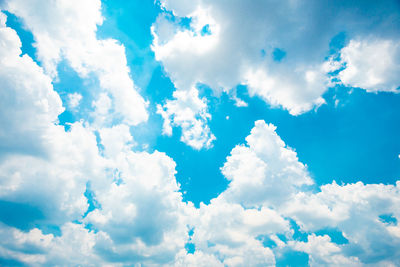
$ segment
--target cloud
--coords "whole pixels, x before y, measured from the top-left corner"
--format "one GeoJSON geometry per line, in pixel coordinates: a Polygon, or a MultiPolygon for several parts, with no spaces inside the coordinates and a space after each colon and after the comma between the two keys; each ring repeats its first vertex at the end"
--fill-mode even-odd
{"type": "Polygon", "coordinates": [[[130,133],[128,125],[121,124],[120,125],[116,125],[110,128],[103,128],[99,129],[99,133],[101,140],[101,142],[104,148],[104,155],[110,158],[114,158],[117,157],[119,153],[125,153],[131,149],[133,141],[133,137],[130,133]]]}
{"type": "Polygon", "coordinates": [[[285,213],[294,218],[302,227],[305,231],[315,231],[324,227],[339,228],[350,242],[342,247],[342,253],[349,255],[358,257],[362,262],[376,264],[380,261],[389,259],[398,262],[400,255],[396,252],[395,248],[400,244],[400,240],[396,234],[396,231],[390,231],[398,226],[397,222],[400,215],[397,207],[400,201],[399,181],[395,185],[369,184],[365,185],[361,182],[340,186],[333,182],[332,184],[328,184],[321,187],[321,192],[314,194],[304,193],[298,194],[286,208],[285,213]],[[393,225],[381,219],[381,215],[389,215],[396,218],[396,223],[393,225]]]}
{"type": "Polygon", "coordinates": [[[3,206],[18,207],[12,211],[19,216],[21,220],[31,220],[25,224],[14,220],[2,220],[8,225],[0,224],[0,232],[3,236],[0,249],[1,262],[23,262],[30,265],[42,265],[46,266],[75,264],[100,265],[110,262],[118,264],[122,262],[130,263],[143,262],[158,264],[174,261],[175,255],[182,251],[188,237],[186,219],[192,211],[193,206],[183,202],[179,187],[175,179],[175,162],[163,153],[131,152],[132,138],[129,131],[129,125],[123,124],[108,128],[94,128],[86,122],[78,122],[71,125],[67,132],[62,125],[57,125],[57,116],[63,111],[60,97],[53,89],[50,77],[27,55],[19,56],[21,43],[15,31],[5,26],[5,15],[1,14],[0,35],[2,44],[8,53],[0,53],[2,64],[0,75],[3,82],[2,94],[8,97],[1,108],[1,116],[8,127],[2,138],[11,138],[11,135],[29,138],[40,145],[41,153],[31,151],[30,143],[21,143],[18,150],[7,149],[2,155],[0,162],[0,197],[3,206]],[[33,212],[31,218],[27,218],[24,210],[33,212]],[[98,204],[89,210],[91,201],[98,204]]]}
{"type": "Polygon", "coordinates": [[[2,90],[0,100],[0,121],[2,125],[0,132],[0,154],[8,153],[18,151],[24,151],[27,153],[41,153],[43,149],[42,140],[46,131],[49,130],[49,125],[57,121],[57,117],[63,110],[61,100],[57,93],[53,91],[51,79],[43,73],[43,70],[27,55],[20,56],[21,52],[20,48],[21,43],[15,31],[5,26],[6,16],[0,12],[0,38],[2,41],[0,44],[0,79],[2,86],[2,90]]]}
{"type": "Polygon", "coordinates": [[[231,181],[227,189],[223,194],[225,198],[250,207],[260,205],[268,201],[269,205],[277,205],[292,197],[301,187],[312,185],[313,181],[309,176],[305,166],[299,162],[296,153],[292,149],[288,148],[285,144],[275,132],[276,127],[271,124],[267,124],[263,121],[256,121],[250,135],[246,139],[247,145],[237,145],[231,152],[231,154],[222,168],[222,172],[227,179],[231,181]]]}
{"type": "Polygon", "coordinates": [[[227,201],[221,196],[211,201],[210,205],[201,205],[200,210],[193,224],[194,230],[192,241],[195,245],[197,251],[217,256],[219,260],[228,266],[242,266],[245,264],[252,266],[270,266],[275,264],[275,258],[271,249],[265,247],[260,240],[256,238],[260,235],[265,235],[279,232],[284,233],[289,231],[289,223],[273,210],[267,208],[255,209],[251,208],[247,209],[239,204],[227,201]]]}
{"type": "MultiPolygon", "coordinates": [[[[154,37],[153,48],[157,60],[160,60],[178,89],[187,89],[198,82],[206,84],[217,91],[230,90],[238,84],[244,84],[248,86],[250,94],[259,96],[273,106],[281,106],[294,115],[303,113],[323,103],[322,95],[330,85],[323,65],[329,53],[331,39],[341,32],[346,32],[350,39],[368,35],[386,36],[387,43],[374,53],[367,53],[367,45],[363,48],[368,55],[365,60],[372,62],[383,53],[390,50],[391,42],[396,42],[398,35],[394,27],[386,27],[386,25],[398,25],[398,4],[392,0],[384,4],[370,2],[365,4],[361,10],[353,3],[330,3],[318,1],[305,2],[293,1],[267,2],[258,1],[250,3],[238,0],[229,3],[229,7],[222,1],[193,1],[189,4],[178,1],[160,1],[164,9],[172,12],[176,19],[170,19],[168,13],[161,14],[152,28],[154,37]],[[190,29],[179,25],[179,18],[187,17],[191,19],[190,29]],[[202,34],[203,27],[208,27],[210,34],[202,34]],[[163,31],[168,25],[176,30],[163,31]],[[276,51],[280,51],[280,58],[276,57],[276,51]],[[382,18],[380,21],[374,18],[382,18]]],[[[391,58],[392,64],[381,63],[388,70],[395,71],[398,59],[391,58]]],[[[354,41],[348,49],[343,50],[343,57],[351,56],[351,47],[355,45],[354,41]]],[[[371,85],[367,84],[365,89],[370,90],[371,85]]]]}
{"type": "Polygon", "coordinates": [[[346,265],[379,264],[395,265],[399,262],[400,256],[395,248],[399,246],[399,204],[400,199],[399,182],[395,185],[369,184],[358,183],[339,185],[335,182],[319,187],[313,184],[305,165],[299,162],[295,152],[286,146],[276,133],[275,126],[258,120],[246,140],[246,145],[239,145],[232,149],[231,153],[221,171],[230,182],[227,189],[207,205],[202,204],[191,224],[194,229],[192,240],[198,252],[214,255],[227,266],[241,265],[246,262],[252,266],[263,265],[274,265],[277,258],[283,257],[284,251],[295,250],[309,254],[309,264],[317,266],[322,265],[335,266],[346,265]],[[329,229],[334,230],[342,235],[346,242],[338,243],[331,238],[329,229]],[[307,235],[307,240],[298,239],[300,234],[307,235]],[[322,235],[319,233],[328,229],[328,234],[322,235]],[[270,240],[270,245],[266,245],[263,240],[270,240]],[[293,226],[298,225],[299,229],[293,226]]]}
{"type": "Polygon", "coordinates": [[[186,254],[186,250],[181,256],[180,254],[176,261],[174,266],[179,267],[193,266],[206,267],[211,266],[220,267],[224,266],[221,261],[218,260],[214,255],[206,254],[200,251],[200,252],[197,251],[192,254],[186,254]]]}
{"type": "Polygon", "coordinates": [[[337,245],[333,243],[328,235],[321,236],[317,236],[314,233],[308,236],[308,242],[293,242],[292,245],[294,249],[300,251],[308,253],[310,256],[309,265],[312,266],[362,266],[361,262],[359,261],[357,257],[347,257],[341,254],[341,248],[337,245]]]}
{"type": "Polygon", "coordinates": [[[335,86],[329,68],[327,58],[339,47],[332,41],[339,35],[345,33],[347,45],[341,52],[343,66],[347,68],[336,77],[346,86],[356,86],[371,91],[393,91],[399,86],[398,71],[399,60],[397,55],[399,34],[399,7],[396,1],[381,3],[369,1],[360,8],[358,4],[351,2],[307,1],[255,1],[251,2],[238,0],[228,2],[203,0],[187,2],[176,0],[159,0],[165,12],[160,14],[152,27],[153,41],[152,47],[156,59],[161,62],[165,70],[178,90],[189,90],[198,83],[205,84],[213,89],[216,94],[234,91],[237,85],[246,85],[250,96],[258,96],[273,107],[281,107],[293,115],[299,115],[318,107],[326,102],[322,96],[329,88],[335,86]],[[379,41],[368,42],[360,41],[370,37],[379,41]]]}
{"type": "Polygon", "coordinates": [[[398,40],[382,39],[371,39],[351,40],[349,44],[340,51],[341,62],[344,67],[337,76],[344,85],[353,87],[357,87],[365,89],[369,92],[387,91],[396,92],[400,86],[400,46],[398,40]]]}
{"type": "Polygon", "coordinates": [[[76,109],[79,105],[81,100],[82,100],[82,95],[78,93],[74,92],[76,93],[68,94],[68,107],[72,110],[76,109]]]}
{"type": "Polygon", "coordinates": [[[163,134],[172,135],[172,126],[178,126],[182,128],[182,132],[181,141],[198,150],[202,148],[210,148],[213,142],[216,138],[211,132],[207,124],[211,117],[207,110],[207,102],[206,98],[199,98],[198,91],[194,86],[189,90],[176,91],[172,94],[175,99],[171,100],[167,100],[165,104],[157,106],[157,112],[164,118],[163,130],[163,134]]]}
{"type": "Polygon", "coordinates": [[[73,125],[67,134],[61,126],[56,126],[57,117],[63,110],[60,97],[53,89],[50,78],[44,74],[42,69],[27,55],[20,56],[20,49],[21,43],[15,31],[5,26],[6,16],[1,13],[0,34],[2,48],[0,54],[1,65],[0,70],[0,78],[2,82],[2,92],[0,112],[2,127],[0,137],[2,146],[0,168],[1,172],[0,193],[1,199],[5,201],[31,205],[39,210],[44,218],[39,220],[49,223],[61,223],[76,218],[87,209],[86,199],[83,195],[86,182],[80,173],[73,170],[84,166],[97,168],[92,164],[97,157],[92,157],[91,143],[96,149],[96,144],[80,124],[73,125]],[[85,152],[76,150],[76,146],[80,146],[85,152]]]}
{"type": "Polygon", "coordinates": [[[45,5],[40,0],[27,2],[18,0],[16,1],[6,1],[4,9],[23,19],[26,27],[31,31],[34,36],[38,59],[43,65],[46,72],[52,77],[57,77],[57,65],[61,60],[66,59],[74,70],[82,77],[88,77],[91,73],[96,76],[102,89],[111,96],[114,110],[113,114],[118,118],[122,118],[127,125],[136,125],[147,120],[148,116],[146,109],[148,105],[138,92],[138,88],[132,81],[126,59],[124,46],[113,39],[98,40],[96,36],[97,27],[102,24],[103,20],[101,13],[101,0],[79,1],[68,1],[62,0],[54,1],[45,5]]]}
{"type": "Polygon", "coordinates": [[[163,153],[156,152],[151,154],[144,152],[138,153],[128,152],[123,155],[119,155],[111,164],[112,172],[117,176],[114,183],[106,184],[97,180],[92,181],[92,189],[101,208],[89,213],[84,221],[104,233],[102,240],[95,245],[97,253],[104,255],[104,259],[119,262],[132,262],[165,263],[173,261],[177,253],[182,249],[188,237],[186,223],[187,217],[190,213],[191,206],[182,202],[182,197],[175,179],[175,163],[163,153]]]}

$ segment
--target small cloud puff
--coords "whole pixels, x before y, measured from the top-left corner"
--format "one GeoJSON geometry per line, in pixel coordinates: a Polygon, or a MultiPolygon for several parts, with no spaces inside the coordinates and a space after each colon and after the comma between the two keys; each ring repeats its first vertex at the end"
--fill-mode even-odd
{"type": "Polygon", "coordinates": [[[78,93],[74,92],[76,93],[68,94],[68,106],[71,110],[75,110],[79,105],[81,100],[82,100],[82,95],[78,93]]]}

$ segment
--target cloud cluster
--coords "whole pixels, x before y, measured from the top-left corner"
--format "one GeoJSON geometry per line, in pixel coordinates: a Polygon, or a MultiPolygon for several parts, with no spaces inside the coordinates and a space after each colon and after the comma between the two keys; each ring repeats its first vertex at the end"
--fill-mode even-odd
{"type": "Polygon", "coordinates": [[[198,90],[193,87],[187,91],[176,91],[172,94],[175,99],[171,100],[167,100],[165,104],[157,106],[157,112],[164,118],[163,133],[170,136],[172,135],[172,126],[180,126],[182,129],[181,141],[198,150],[202,148],[210,148],[213,142],[216,138],[211,132],[207,124],[211,117],[207,110],[207,101],[204,97],[200,99],[198,95],[198,90]]]}
{"type": "Polygon", "coordinates": [[[333,87],[329,56],[343,45],[332,42],[338,36],[345,33],[348,42],[344,42],[345,47],[336,55],[336,64],[346,68],[333,78],[347,86],[360,87],[369,91],[394,91],[400,86],[398,49],[399,33],[399,6],[397,1],[376,2],[367,0],[360,9],[359,3],[344,1],[335,2],[327,1],[248,1],[242,0],[228,1],[218,1],[200,0],[187,2],[176,0],[161,0],[160,3],[166,12],[160,14],[152,29],[154,39],[152,47],[156,58],[161,62],[178,90],[189,90],[198,83],[206,84],[218,93],[223,91],[232,93],[237,85],[247,85],[249,96],[258,96],[272,106],[285,108],[291,115],[299,115],[325,103],[323,95],[329,87],[333,87]],[[185,24],[184,20],[190,20],[189,26],[185,24]]]}
{"type": "Polygon", "coordinates": [[[0,261],[6,265],[20,262],[35,266],[44,265],[48,266],[78,264],[97,266],[101,264],[127,262],[134,263],[138,262],[161,263],[171,262],[179,251],[183,250],[188,233],[184,218],[193,206],[183,202],[175,176],[175,162],[163,153],[131,152],[132,141],[128,123],[106,128],[93,127],[86,122],[75,122],[66,132],[63,126],[57,124],[57,117],[63,110],[61,100],[53,88],[50,77],[27,55],[20,56],[21,43],[15,31],[5,25],[6,16],[1,12],[0,36],[4,52],[0,54],[3,103],[1,110],[2,122],[6,127],[1,137],[2,143],[11,146],[2,148],[0,166],[0,199],[4,211],[14,215],[1,218],[0,232],[2,239],[0,246],[0,261]],[[16,140],[14,146],[11,141],[14,136],[22,139],[16,140]]]}
{"type": "Polygon", "coordinates": [[[349,44],[340,51],[341,63],[338,67],[344,67],[337,76],[344,85],[352,87],[357,87],[362,88],[370,92],[387,91],[398,92],[400,85],[400,44],[399,39],[392,40],[390,39],[375,39],[367,38],[360,40],[351,40],[349,44]]]}
{"type": "Polygon", "coordinates": [[[223,175],[231,181],[227,189],[223,192],[208,205],[201,205],[194,223],[194,232],[192,240],[198,250],[209,255],[216,255],[223,264],[229,266],[272,266],[287,250],[304,252],[309,255],[309,264],[317,266],[334,266],[370,264],[377,265],[397,265],[400,261],[400,256],[396,249],[400,244],[399,231],[400,205],[400,181],[395,185],[372,184],[366,185],[362,183],[339,185],[335,182],[316,188],[304,165],[299,162],[295,152],[286,146],[276,133],[274,125],[269,125],[262,121],[256,121],[255,126],[246,140],[246,144],[235,146],[222,169],[223,175]],[[333,240],[335,232],[340,234],[345,242],[333,240]],[[298,231],[306,236],[306,240],[298,238],[298,231]],[[264,245],[266,240],[270,241],[269,245],[264,245]],[[300,228],[295,228],[293,223],[300,228]]]}
{"type": "MultiPolygon", "coordinates": [[[[61,0],[53,1],[44,5],[41,0],[33,1],[14,0],[4,2],[4,9],[22,18],[27,28],[33,33],[38,60],[43,64],[44,70],[54,78],[57,74],[57,65],[62,60],[67,60],[70,65],[80,76],[85,77],[93,73],[97,77],[103,94],[99,94],[97,102],[102,100],[101,96],[106,93],[112,102],[107,111],[110,118],[112,113],[116,119],[122,119],[127,125],[136,125],[147,120],[148,116],[146,109],[147,104],[138,92],[138,89],[132,81],[126,59],[124,46],[113,39],[98,40],[96,36],[97,26],[104,22],[101,13],[101,0],[79,1],[71,1],[61,0]]],[[[112,123],[100,121],[103,123],[112,123]]]]}

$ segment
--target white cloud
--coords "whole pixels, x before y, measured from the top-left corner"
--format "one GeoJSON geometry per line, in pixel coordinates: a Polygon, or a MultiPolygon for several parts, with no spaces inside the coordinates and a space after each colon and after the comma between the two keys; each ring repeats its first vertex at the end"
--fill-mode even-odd
{"type": "Polygon", "coordinates": [[[2,126],[0,130],[0,153],[23,151],[27,153],[41,153],[43,149],[42,144],[42,140],[50,125],[58,120],[58,116],[63,110],[61,100],[57,93],[53,91],[51,79],[43,73],[42,69],[27,55],[20,56],[21,52],[20,48],[21,43],[15,31],[5,26],[6,16],[0,12],[0,82],[2,89],[0,100],[0,122],[2,126]]]}
{"type": "Polygon", "coordinates": [[[181,141],[198,150],[202,148],[210,148],[215,137],[211,132],[207,124],[211,117],[207,110],[207,102],[206,98],[199,98],[198,91],[194,86],[189,91],[176,91],[172,94],[175,99],[171,100],[167,100],[163,106],[159,105],[157,107],[157,112],[164,118],[163,130],[163,134],[172,135],[172,126],[178,126],[182,128],[182,132],[181,141]]]}
{"type": "Polygon", "coordinates": [[[345,86],[358,87],[365,89],[370,92],[387,91],[397,92],[400,85],[400,45],[398,40],[382,39],[371,39],[351,40],[349,44],[340,51],[341,62],[345,67],[345,69],[339,72],[338,77],[345,86]]]}
{"type": "Polygon", "coordinates": [[[254,266],[270,266],[275,264],[275,258],[273,252],[268,248],[264,247],[261,241],[256,238],[260,235],[265,235],[275,233],[284,233],[289,231],[289,226],[288,222],[273,210],[268,208],[254,209],[246,209],[241,205],[227,201],[221,196],[211,201],[209,205],[202,204],[198,213],[193,222],[194,232],[192,240],[196,246],[196,251],[217,256],[219,260],[227,266],[241,266],[245,265],[254,266]]]}
{"type": "Polygon", "coordinates": [[[22,18],[26,26],[33,34],[39,60],[43,63],[44,69],[54,78],[57,74],[57,65],[62,59],[66,59],[77,73],[85,78],[92,73],[96,75],[100,83],[101,88],[112,96],[114,112],[117,117],[121,116],[125,123],[129,125],[135,125],[147,120],[148,116],[146,109],[147,104],[139,94],[138,89],[132,81],[126,59],[124,46],[113,39],[98,40],[96,36],[97,26],[104,22],[101,13],[101,0],[79,1],[56,0],[45,5],[39,0],[27,2],[22,0],[6,1],[5,9],[22,18]]]}
{"type": "Polygon", "coordinates": [[[287,148],[285,144],[275,132],[276,127],[271,124],[267,124],[263,121],[256,121],[251,133],[246,139],[248,146],[243,145],[239,145],[234,148],[223,167],[222,172],[227,179],[231,181],[227,189],[223,194],[225,198],[242,204],[246,206],[257,206],[267,202],[271,205],[278,205],[284,201],[291,198],[302,186],[312,185],[313,181],[309,176],[305,166],[299,162],[296,153],[292,149],[287,148]]]}
{"type": "Polygon", "coordinates": [[[186,251],[182,251],[182,252],[177,258],[174,266],[179,267],[195,266],[202,267],[210,267],[208,266],[222,267],[225,265],[214,256],[215,255],[206,254],[200,251],[196,251],[195,253],[191,254],[187,254],[186,251]]]}
{"type": "MultiPolygon", "coordinates": [[[[397,32],[385,26],[394,23],[393,17],[398,18],[398,14],[393,14],[397,7],[394,1],[388,3],[384,6],[378,3],[365,4],[361,13],[355,4],[340,5],[324,4],[320,1],[287,1],[271,2],[234,0],[228,4],[223,1],[198,1],[160,0],[161,5],[166,12],[160,14],[151,29],[154,38],[152,46],[156,59],[162,63],[178,91],[189,90],[199,83],[208,85],[219,95],[222,91],[231,93],[237,85],[246,85],[250,96],[258,96],[273,107],[281,107],[287,110],[293,115],[298,115],[318,107],[326,102],[322,96],[333,84],[328,73],[326,58],[330,55],[330,40],[341,32],[349,33],[351,38],[356,36],[381,35],[388,36],[387,43],[378,47],[362,48],[365,52],[351,52],[355,42],[342,51],[342,56],[349,66],[338,76],[346,86],[359,86],[369,91],[385,90],[392,91],[399,86],[398,73],[399,60],[393,51],[397,43],[397,32]],[[190,27],[183,27],[178,21],[183,18],[190,18],[190,27]],[[372,26],[370,17],[384,18],[379,23],[375,20],[372,26]],[[281,55],[275,57],[276,51],[280,51],[281,55]],[[176,17],[172,20],[169,11],[176,17]],[[381,63],[374,65],[378,58],[381,63]],[[208,33],[203,34],[206,26],[208,33]]],[[[237,106],[245,106],[247,104],[233,95],[237,106]]],[[[174,125],[164,124],[165,132],[171,132],[174,125]]],[[[204,124],[203,131],[209,131],[204,124]]]]}
{"type": "Polygon", "coordinates": [[[2,241],[0,244],[0,257],[4,259],[5,258],[17,260],[26,264],[35,265],[43,264],[46,258],[44,254],[44,249],[48,249],[51,242],[53,238],[53,235],[43,235],[40,230],[35,228],[26,233],[23,232],[11,227],[7,227],[5,224],[0,224],[0,236],[2,241]]]}
{"type": "Polygon", "coordinates": [[[0,28],[0,43],[8,53],[0,53],[0,60],[5,63],[0,66],[0,78],[3,82],[2,93],[5,97],[0,110],[4,125],[9,126],[4,131],[3,139],[18,136],[29,138],[40,145],[41,153],[28,153],[31,148],[29,143],[21,143],[19,150],[13,151],[6,149],[7,155],[3,151],[0,163],[0,198],[2,202],[22,208],[12,210],[17,214],[24,213],[18,219],[23,221],[30,232],[26,233],[15,228],[20,227],[18,222],[5,220],[10,226],[1,225],[0,257],[5,260],[14,260],[33,265],[42,265],[46,266],[79,264],[100,266],[99,265],[145,262],[156,265],[173,261],[177,253],[184,249],[184,244],[188,237],[186,220],[194,207],[189,204],[184,203],[175,178],[175,164],[172,159],[159,152],[150,153],[130,151],[132,140],[128,125],[123,124],[109,128],[98,129],[105,156],[100,155],[94,129],[85,122],[72,124],[66,133],[64,127],[55,124],[58,115],[63,111],[60,98],[53,89],[51,80],[29,56],[19,56],[21,43],[16,33],[5,25],[5,17],[2,13],[0,28]],[[89,207],[89,201],[85,194],[88,189],[93,193],[92,200],[99,204],[83,219],[89,207]],[[53,234],[44,234],[46,227],[60,228],[60,237],[53,234]],[[28,207],[34,211],[31,218],[23,211],[28,207]],[[89,223],[96,228],[96,232],[85,229],[89,223]]]}
{"type": "Polygon", "coordinates": [[[131,134],[127,125],[122,124],[107,128],[102,128],[99,130],[101,141],[104,147],[104,151],[106,156],[112,158],[116,157],[120,153],[125,153],[130,150],[133,144],[133,138],[131,134]]]}
{"type": "Polygon", "coordinates": [[[221,262],[228,266],[242,266],[246,264],[252,266],[273,266],[275,262],[275,256],[272,250],[264,246],[258,236],[274,236],[279,233],[290,237],[292,232],[289,222],[279,211],[281,205],[292,198],[305,185],[313,184],[304,165],[299,162],[294,151],[286,147],[284,143],[275,132],[275,126],[267,124],[263,121],[257,121],[250,134],[246,139],[248,145],[239,145],[234,148],[223,167],[222,172],[230,182],[228,188],[207,205],[202,204],[199,211],[191,223],[194,229],[192,240],[196,247],[196,251],[202,252],[211,255],[216,255],[221,262]]]}
{"type": "MultiPolygon", "coordinates": [[[[342,52],[343,61],[348,67],[338,76],[346,86],[358,86],[370,91],[394,91],[399,85],[398,33],[395,29],[400,27],[397,1],[364,3],[361,10],[357,4],[351,3],[341,4],[316,1],[253,1],[235,0],[230,2],[205,0],[199,1],[159,0],[165,12],[160,14],[151,29],[154,38],[152,46],[156,59],[160,61],[178,90],[189,90],[199,83],[209,85],[218,96],[222,91],[229,93],[238,85],[246,85],[250,96],[258,96],[273,107],[281,107],[293,115],[298,115],[316,108],[325,103],[323,95],[334,84],[329,73],[333,68],[327,68],[327,57],[332,53],[331,40],[344,31],[349,39],[370,36],[378,38],[385,37],[387,41],[354,46],[357,42],[353,40],[342,52]],[[186,27],[178,22],[184,18],[190,18],[190,26],[186,27]],[[204,34],[204,28],[208,28],[208,33],[204,34]],[[280,51],[281,55],[276,56],[276,51],[280,51]]],[[[237,106],[246,106],[245,102],[239,100],[234,96],[237,106]]],[[[166,131],[171,132],[174,125],[165,124],[166,131]]]]}
{"type": "MultiPolygon", "coordinates": [[[[34,228],[28,232],[24,232],[12,227],[0,224],[0,235],[2,239],[0,246],[0,257],[3,259],[18,261],[14,264],[21,262],[30,266],[59,266],[74,265],[97,266],[101,261],[99,256],[94,253],[94,247],[96,240],[96,235],[86,229],[81,224],[67,223],[61,227],[62,236],[55,236],[52,234],[44,234],[40,229],[34,228]]],[[[106,262],[103,266],[107,266],[106,262]]]]}
{"type": "Polygon", "coordinates": [[[76,109],[79,105],[81,100],[82,100],[82,95],[78,93],[75,92],[75,93],[68,94],[68,107],[72,110],[76,109]]]}
{"type": "Polygon", "coordinates": [[[379,216],[386,215],[393,216],[398,221],[400,217],[400,209],[399,211],[400,198],[399,181],[396,185],[370,184],[365,185],[361,182],[340,186],[334,182],[331,184],[325,185],[320,188],[321,192],[314,194],[300,194],[294,198],[287,206],[285,212],[289,216],[294,217],[304,230],[311,231],[315,231],[325,227],[338,228],[350,242],[341,250],[346,254],[358,257],[362,262],[375,264],[382,260],[391,259],[398,262],[400,256],[395,248],[400,245],[400,241],[395,231],[391,231],[392,227],[397,227],[399,223],[392,225],[381,220],[379,216]]]}
{"type": "Polygon", "coordinates": [[[177,253],[182,249],[188,237],[186,222],[192,207],[182,202],[182,197],[175,179],[175,163],[163,153],[156,152],[152,154],[144,152],[138,153],[128,152],[123,155],[121,154],[112,161],[110,166],[117,175],[118,180],[110,184],[105,184],[101,181],[93,180],[92,187],[101,208],[89,213],[84,223],[90,223],[97,229],[105,233],[104,240],[97,245],[98,253],[103,254],[107,257],[134,262],[165,263],[173,261],[177,253]]]}
{"type": "Polygon", "coordinates": [[[244,78],[249,92],[250,96],[258,96],[271,105],[275,107],[280,105],[289,110],[292,115],[298,115],[310,110],[315,106],[317,107],[325,103],[325,100],[320,96],[325,92],[328,87],[329,82],[325,75],[326,75],[322,69],[322,65],[318,66],[305,68],[299,68],[291,73],[290,74],[285,71],[271,75],[265,68],[260,68],[248,71],[244,78]]]}
{"type": "Polygon", "coordinates": [[[291,246],[296,250],[304,252],[310,255],[310,259],[309,260],[310,266],[362,266],[361,262],[359,261],[357,257],[347,257],[341,254],[341,248],[337,245],[331,242],[330,237],[326,235],[322,236],[317,236],[314,234],[308,236],[308,242],[292,242],[291,246]]]}
{"type": "Polygon", "coordinates": [[[44,74],[41,68],[27,55],[19,56],[21,43],[15,31],[5,26],[5,17],[2,13],[0,27],[1,51],[9,51],[5,53],[0,53],[0,59],[2,63],[0,69],[0,78],[2,82],[2,92],[0,112],[3,129],[0,136],[2,145],[0,166],[1,172],[0,195],[3,200],[18,202],[23,199],[24,203],[28,203],[42,210],[44,221],[59,223],[73,218],[77,219],[87,208],[86,200],[83,194],[87,178],[78,169],[91,170],[87,173],[96,172],[97,148],[94,135],[90,133],[79,123],[72,125],[70,132],[65,132],[63,126],[56,126],[57,117],[63,110],[60,97],[53,89],[50,78],[44,74]]]}
{"type": "Polygon", "coordinates": [[[295,152],[286,146],[276,133],[273,125],[269,125],[262,121],[257,121],[250,135],[246,138],[247,144],[235,146],[222,169],[223,173],[230,182],[227,189],[207,205],[202,204],[199,211],[191,223],[194,230],[192,241],[196,246],[196,251],[217,256],[220,261],[229,266],[239,265],[250,261],[252,266],[273,264],[276,257],[281,257],[284,250],[292,249],[304,252],[310,255],[310,265],[342,266],[347,265],[355,266],[365,264],[394,266],[399,262],[400,256],[396,249],[400,244],[399,234],[400,198],[399,182],[395,185],[372,184],[366,185],[360,182],[355,184],[339,185],[334,182],[317,188],[308,186],[313,182],[309,176],[305,166],[299,162],[295,152]],[[325,229],[333,229],[341,233],[347,242],[337,244],[327,235],[321,236],[313,233],[325,229]],[[308,234],[308,242],[296,240],[289,219],[300,226],[300,230],[308,234]],[[259,237],[267,237],[276,244],[275,249],[264,248],[259,237]],[[380,217],[385,215],[394,218],[392,222],[388,222],[380,217]],[[276,234],[284,235],[283,239],[276,234]],[[251,256],[247,258],[244,252],[251,256]]]}

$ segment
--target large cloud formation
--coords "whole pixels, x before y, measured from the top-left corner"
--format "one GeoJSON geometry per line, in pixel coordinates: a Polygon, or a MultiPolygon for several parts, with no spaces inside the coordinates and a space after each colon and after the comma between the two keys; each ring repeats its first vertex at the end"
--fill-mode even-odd
{"type": "MultiPolygon", "coordinates": [[[[52,85],[61,52],[78,73],[95,72],[99,80],[113,84],[104,86],[106,97],[113,97],[114,75],[129,75],[126,62],[122,61],[122,72],[114,73],[110,66],[98,66],[84,56],[92,51],[80,43],[81,35],[68,34],[64,35],[46,29],[57,24],[61,28],[71,21],[62,14],[68,14],[68,18],[85,18],[74,5],[68,6],[69,1],[53,1],[49,5],[57,15],[47,17],[32,6],[18,5],[19,1],[12,1],[4,5],[23,18],[35,37],[41,67],[27,55],[21,55],[21,43],[16,32],[6,25],[7,16],[0,12],[0,79],[1,83],[0,118],[3,126],[0,132],[0,206],[9,215],[0,217],[0,265],[61,266],[81,265],[86,266],[244,266],[273,266],[289,252],[306,253],[310,265],[353,266],[365,264],[395,266],[400,264],[400,181],[393,185],[355,183],[339,185],[335,182],[319,187],[314,184],[305,165],[298,160],[296,152],[287,146],[276,133],[276,126],[258,120],[244,143],[233,148],[220,172],[230,181],[227,189],[207,205],[203,204],[196,208],[190,203],[183,202],[175,176],[175,162],[164,153],[156,151],[152,153],[131,150],[136,143],[130,133],[130,126],[144,119],[142,106],[133,114],[141,114],[138,120],[131,112],[120,110],[119,115],[123,118],[114,125],[104,125],[97,120],[76,122],[67,131],[56,119],[63,112],[62,101],[52,85]],[[57,46],[51,56],[46,55],[45,47],[57,46]],[[49,25],[41,24],[44,18],[56,21],[49,25]],[[337,233],[345,241],[337,242],[337,233]],[[75,63],[73,54],[82,56],[77,58],[75,63]]],[[[347,66],[366,67],[354,55],[380,43],[367,44],[357,41],[342,49],[347,66]],[[353,52],[351,48],[358,45],[364,48],[353,52]]],[[[175,94],[177,99],[167,103],[168,107],[178,109],[182,104],[177,102],[180,94],[195,102],[205,121],[208,116],[202,101],[196,103],[197,92],[175,94]]],[[[195,115],[177,114],[174,123],[183,122],[192,130],[191,122],[195,115]]],[[[382,78],[375,88],[374,81],[368,83],[368,90],[395,83],[392,78],[382,78]]],[[[347,83],[357,83],[360,74],[354,71],[345,75],[347,83]]],[[[91,1],[87,11],[100,12],[100,1],[91,1]]],[[[90,33],[94,31],[101,15],[95,15],[95,23],[89,23],[90,33]]],[[[101,55],[107,58],[115,58],[111,50],[102,50],[101,55]]],[[[119,45],[112,41],[114,47],[121,52],[115,59],[126,58],[119,45]]],[[[133,86],[123,87],[127,94],[137,94],[133,86]]],[[[391,76],[379,66],[374,66],[376,72],[391,76]]],[[[395,43],[385,41],[384,47],[396,47],[395,43]]],[[[189,12],[192,4],[186,4],[187,9],[179,12],[189,12]]],[[[160,107],[169,117],[174,116],[160,107]]],[[[104,112],[105,117],[116,114],[104,112]]]]}
{"type": "Polygon", "coordinates": [[[156,57],[163,65],[178,90],[189,90],[198,83],[206,84],[218,93],[222,91],[228,92],[236,100],[235,86],[242,84],[247,85],[249,96],[258,96],[272,106],[279,106],[287,110],[293,115],[300,115],[326,102],[322,96],[330,86],[340,83],[350,87],[360,87],[369,91],[396,91],[400,85],[399,74],[399,37],[400,18],[398,1],[366,1],[362,2],[352,1],[249,1],[242,0],[224,1],[195,0],[190,2],[175,0],[160,0],[165,13],[160,14],[152,29],[154,39],[152,47],[156,57]],[[348,41],[343,49],[332,41],[345,34],[348,41]],[[184,21],[190,19],[190,25],[185,25],[184,21]]]}
{"type": "Polygon", "coordinates": [[[129,125],[134,125],[147,120],[146,102],[139,94],[130,76],[125,55],[125,47],[113,39],[98,40],[96,36],[97,26],[101,24],[103,20],[101,13],[101,2],[96,0],[84,1],[54,1],[45,5],[40,0],[34,1],[22,1],[6,1],[4,8],[23,19],[27,28],[33,33],[37,50],[37,56],[43,65],[45,72],[54,78],[57,74],[57,64],[62,60],[67,60],[72,68],[82,77],[88,77],[91,73],[96,76],[104,93],[100,95],[95,106],[99,106],[104,96],[112,100],[112,105],[106,109],[129,125]]]}

